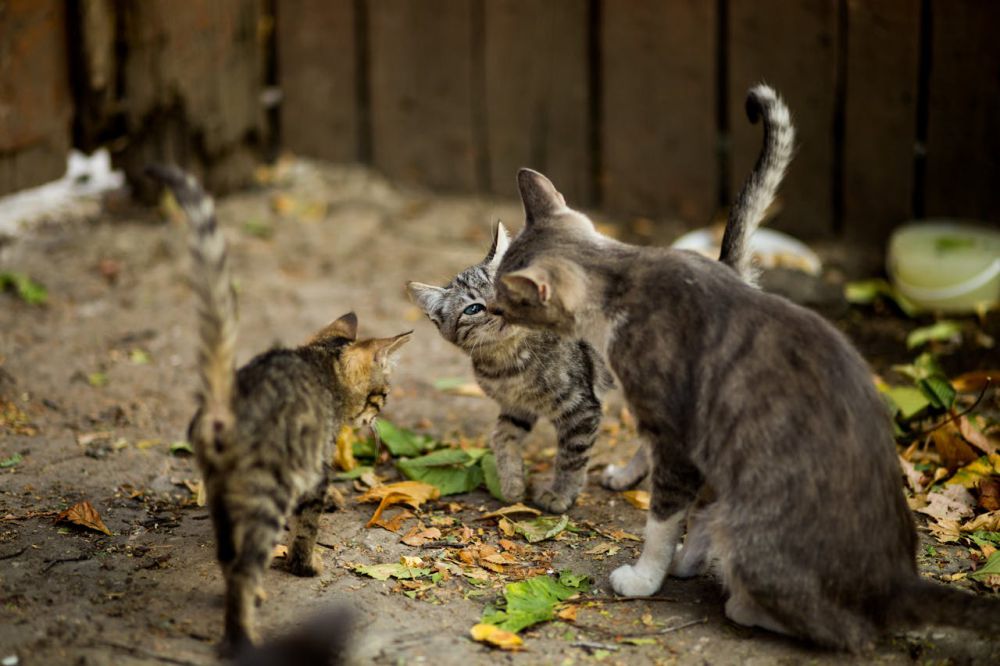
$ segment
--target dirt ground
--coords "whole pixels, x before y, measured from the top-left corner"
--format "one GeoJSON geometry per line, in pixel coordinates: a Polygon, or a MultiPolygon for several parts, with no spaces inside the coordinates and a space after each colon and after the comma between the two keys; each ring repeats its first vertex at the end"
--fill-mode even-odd
{"type": "MultiPolygon", "coordinates": [[[[119,203],[109,207],[89,204],[0,241],[0,270],[25,272],[48,287],[49,303],[39,308],[0,293],[0,394],[28,415],[30,427],[0,429],[0,461],[20,453],[21,462],[0,471],[0,658],[3,664],[215,664],[214,644],[221,635],[221,577],[215,561],[210,521],[188,488],[198,477],[191,457],[171,454],[169,444],[182,439],[193,407],[194,302],[185,282],[186,252],[182,223],[119,203]],[[82,500],[91,501],[113,535],[53,523],[54,513],[82,500]]],[[[491,221],[498,218],[520,227],[518,203],[463,196],[437,196],[398,188],[363,169],[294,162],[266,186],[219,202],[219,217],[229,239],[240,301],[240,363],[276,342],[295,344],[336,316],[354,309],[364,334],[388,335],[415,327],[415,340],[404,350],[385,415],[390,421],[444,438],[483,437],[498,411],[487,399],[443,394],[432,386],[436,379],[472,376],[464,356],[442,340],[407,299],[402,285],[410,278],[438,284],[485,253],[491,221]]],[[[360,618],[352,659],[358,664],[605,663],[611,664],[1000,663],[1000,645],[960,631],[935,629],[889,637],[863,660],[817,651],[783,638],[734,626],[723,617],[721,592],[711,578],[667,582],[656,601],[604,602],[580,608],[576,622],[551,622],[525,632],[526,650],[504,654],[469,640],[469,630],[499,591],[503,575],[482,587],[456,576],[415,600],[398,592],[395,581],[380,582],[351,572],[350,565],[399,561],[400,555],[445,556],[443,549],[417,549],[400,543],[400,534],[363,527],[373,507],[355,504],[351,482],[340,482],[349,506],[324,515],[321,536],[325,573],[314,579],[295,578],[276,566],[266,574],[268,600],[258,612],[262,633],[269,637],[336,601],[354,606],[360,618]],[[624,635],[640,635],[642,646],[615,642],[624,635]]],[[[586,554],[616,529],[640,535],[645,514],[596,484],[601,465],[627,460],[637,443],[618,432],[621,399],[611,397],[588,488],[569,515],[576,523],[600,528],[537,544],[528,551],[542,560],[552,552],[552,567],[592,575],[596,596],[609,597],[608,572],[638,555],[639,543],[613,540],[603,555],[586,554]]],[[[840,324],[881,364],[907,357],[898,320],[841,312],[840,324]]],[[[483,541],[497,542],[497,528],[475,519],[500,505],[482,490],[425,507],[427,514],[447,515],[482,531],[483,541]]],[[[921,567],[938,575],[969,569],[965,548],[937,546],[934,557],[921,550],[921,567]]],[[[553,431],[546,425],[531,435],[528,454],[536,470],[544,470],[553,450],[553,431]]],[[[967,370],[988,362],[981,355],[964,360],[967,370]]],[[[659,233],[667,239],[681,228],[667,225],[659,233]]],[[[850,256],[843,248],[832,247],[828,256],[850,256]]],[[[390,463],[378,472],[393,475],[390,463]]]]}

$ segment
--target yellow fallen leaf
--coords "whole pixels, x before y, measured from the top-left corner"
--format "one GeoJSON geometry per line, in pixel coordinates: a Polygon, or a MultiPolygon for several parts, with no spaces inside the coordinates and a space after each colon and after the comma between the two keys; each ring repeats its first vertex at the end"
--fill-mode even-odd
{"type": "Polygon", "coordinates": [[[148,439],[141,439],[136,443],[136,447],[141,450],[144,450],[158,446],[162,443],[162,440],[155,438],[148,439]]]}
{"type": "Polygon", "coordinates": [[[960,538],[960,523],[956,520],[944,519],[937,522],[928,522],[928,527],[930,531],[940,543],[950,543],[957,542],[960,538]]]}
{"type": "Polygon", "coordinates": [[[406,555],[400,557],[400,564],[406,567],[411,568],[418,568],[424,565],[422,558],[415,556],[404,556],[406,555]]]}
{"type": "Polygon", "coordinates": [[[498,517],[505,517],[520,514],[528,514],[536,516],[542,515],[540,510],[527,506],[522,503],[517,503],[482,515],[477,520],[485,520],[498,517]]]}
{"type": "Polygon", "coordinates": [[[557,617],[560,619],[572,622],[576,622],[577,616],[578,606],[574,605],[570,605],[560,610],[557,614],[557,617]]]}
{"type": "Polygon", "coordinates": [[[470,631],[470,636],[476,641],[486,643],[503,650],[514,651],[520,650],[523,645],[523,640],[517,635],[493,625],[480,623],[473,626],[470,631]]]}
{"type": "Polygon", "coordinates": [[[384,509],[394,504],[406,504],[416,509],[428,500],[437,499],[440,495],[439,489],[432,485],[418,481],[404,481],[371,488],[361,496],[357,498],[357,502],[380,502],[375,512],[366,525],[369,528],[378,522],[384,509]]]}
{"type": "Polygon", "coordinates": [[[441,539],[442,533],[439,528],[434,527],[423,529],[418,526],[410,530],[401,540],[402,543],[415,547],[420,547],[427,543],[441,539]]]}
{"type": "Polygon", "coordinates": [[[498,528],[501,533],[506,537],[510,537],[514,536],[516,530],[515,529],[513,523],[509,520],[505,518],[501,517],[498,523],[498,528]]]}
{"type": "Polygon", "coordinates": [[[621,492],[621,494],[625,500],[633,506],[641,510],[649,510],[650,506],[650,495],[648,491],[642,490],[629,490],[621,492]]]}
{"type": "Polygon", "coordinates": [[[640,542],[642,541],[642,537],[626,532],[622,530],[615,530],[608,533],[608,536],[617,540],[628,540],[640,542]]]}
{"type": "Polygon", "coordinates": [[[993,511],[978,516],[971,520],[961,525],[961,532],[972,532],[981,530],[993,532],[1000,531],[1000,511],[993,511]]]}
{"type": "Polygon", "coordinates": [[[351,471],[357,467],[357,462],[353,454],[353,445],[357,440],[354,429],[348,425],[344,425],[338,434],[336,440],[335,464],[341,469],[345,471],[351,471]]]}
{"type": "Polygon", "coordinates": [[[288,547],[282,544],[278,544],[274,546],[272,553],[272,558],[276,559],[283,558],[287,557],[288,553],[288,547]]]}
{"type": "Polygon", "coordinates": [[[100,532],[110,536],[113,535],[106,526],[98,513],[94,508],[89,501],[83,501],[74,505],[57,515],[55,522],[68,522],[100,532]]]}
{"type": "Polygon", "coordinates": [[[404,509],[388,520],[383,520],[381,517],[373,523],[391,532],[398,532],[406,521],[414,517],[414,514],[408,510],[404,509]]]}

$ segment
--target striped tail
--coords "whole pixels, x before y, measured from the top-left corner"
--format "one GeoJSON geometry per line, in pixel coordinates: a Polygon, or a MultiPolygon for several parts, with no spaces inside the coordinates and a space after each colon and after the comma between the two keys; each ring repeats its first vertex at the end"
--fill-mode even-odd
{"type": "Polygon", "coordinates": [[[752,254],[749,249],[749,239],[759,225],[768,207],[772,202],[793,154],[795,133],[788,108],[774,90],[766,85],[761,84],[750,89],[746,101],[746,111],[750,122],[755,124],[760,118],[764,118],[764,139],[762,149],[754,168],[744,184],[730,212],[722,243],[719,260],[735,269],[743,279],[752,284],[756,284],[757,273],[752,263],[752,254]]]}
{"type": "Polygon", "coordinates": [[[222,452],[232,431],[235,420],[233,401],[235,375],[236,303],[229,275],[225,240],[216,223],[213,199],[207,195],[194,177],[173,166],[154,165],[147,167],[147,173],[168,185],[189,220],[191,231],[189,246],[193,262],[192,286],[197,297],[200,341],[198,356],[199,379],[198,396],[201,410],[192,423],[192,442],[206,460],[222,452]]]}

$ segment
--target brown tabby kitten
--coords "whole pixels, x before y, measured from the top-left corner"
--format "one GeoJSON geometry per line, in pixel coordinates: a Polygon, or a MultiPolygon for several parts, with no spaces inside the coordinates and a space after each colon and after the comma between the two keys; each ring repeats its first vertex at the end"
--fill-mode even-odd
{"type": "Polygon", "coordinates": [[[193,286],[199,301],[199,408],[189,425],[189,436],[204,478],[208,504],[215,529],[218,558],[226,581],[224,654],[235,654],[255,640],[253,612],[261,581],[287,516],[294,517],[288,557],[289,571],[298,576],[316,576],[323,566],[314,548],[330,472],[335,436],[343,424],[372,424],[389,393],[389,376],[394,354],[410,339],[411,331],[391,338],[357,340],[357,317],[349,312],[313,336],[306,345],[293,349],[275,348],[256,357],[238,371],[234,371],[236,324],[235,301],[229,279],[224,238],[216,225],[213,203],[193,178],[172,167],[153,167],[149,172],[167,184],[187,215],[193,231],[190,246],[194,264],[193,286]]]}
{"type": "Polygon", "coordinates": [[[684,251],[626,245],[598,233],[588,218],[569,208],[548,178],[525,168],[517,175],[527,223],[497,269],[497,302],[492,308],[513,324],[535,327],[586,340],[605,355],[649,444],[652,461],[652,503],[640,560],[613,571],[610,585],[622,596],[646,596],[656,592],[668,571],[696,572],[707,557],[716,562],[729,598],[724,609],[731,620],[805,638],[831,648],[861,651],[884,629],[932,622],[991,632],[1000,631],[1000,600],[981,598],[923,579],[916,573],[914,521],[902,494],[901,477],[887,411],[874,387],[867,364],[839,331],[813,312],[748,286],[731,267],[684,251]],[[715,497],[696,514],[680,556],[674,558],[685,512],[707,486],[715,497]]]}

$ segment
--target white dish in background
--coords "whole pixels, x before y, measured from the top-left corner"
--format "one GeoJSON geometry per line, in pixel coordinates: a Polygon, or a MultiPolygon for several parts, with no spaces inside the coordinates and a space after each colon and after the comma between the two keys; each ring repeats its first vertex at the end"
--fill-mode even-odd
{"type": "MultiPolygon", "coordinates": [[[[816,276],[821,272],[822,264],[818,256],[805,244],[786,234],[770,229],[760,228],[751,236],[749,245],[757,264],[762,268],[769,269],[781,267],[800,270],[816,276]]],[[[672,248],[695,251],[710,258],[717,259],[720,251],[723,231],[722,227],[706,227],[686,233],[672,243],[672,248]]]]}
{"type": "Polygon", "coordinates": [[[895,288],[904,296],[925,310],[953,313],[974,312],[995,307],[1000,300],[1000,231],[972,224],[945,220],[928,220],[902,226],[895,231],[890,239],[887,255],[887,272],[895,288]]]}

